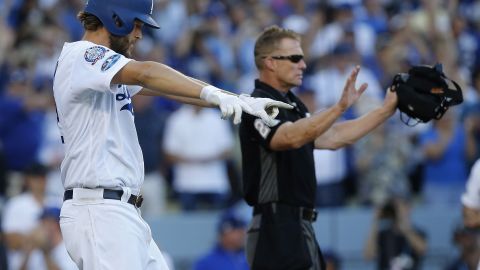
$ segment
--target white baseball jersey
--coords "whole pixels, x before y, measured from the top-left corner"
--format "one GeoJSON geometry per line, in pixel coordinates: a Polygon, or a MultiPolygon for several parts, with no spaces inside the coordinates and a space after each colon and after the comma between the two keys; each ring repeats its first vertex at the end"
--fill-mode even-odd
{"type": "Polygon", "coordinates": [[[469,207],[469,208],[480,209],[480,159],[476,161],[476,162],[472,168],[469,178],[466,185],[466,192],[462,195],[461,200],[463,205],[469,207]]]}
{"type": "Polygon", "coordinates": [[[141,90],[141,86],[131,86],[110,84],[115,74],[131,60],[106,47],[86,41],[80,41],[71,43],[65,43],[58,61],[53,86],[55,102],[57,107],[58,123],[63,141],[66,147],[64,159],[61,166],[61,179],[66,190],[74,187],[119,189],[123,187],[130,187],[134,193],[138,193],[143,180],[144,171],[143,158],[139,144],[135,127],[131,97],[141,90]]]}

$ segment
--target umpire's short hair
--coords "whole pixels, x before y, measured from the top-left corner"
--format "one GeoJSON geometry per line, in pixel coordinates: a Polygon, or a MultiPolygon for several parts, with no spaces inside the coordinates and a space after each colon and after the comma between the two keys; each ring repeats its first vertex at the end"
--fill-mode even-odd
{"type": "Polygon", "coordinates": [[[265,29],[260,35],[257,39],[255,45],[254,50],[254,54],[255,64],[258,69],[263,69],[263,59],[274,51],[278,48],[281,41],[286,38],[296,40],[300,42],[301,40],[301,36],[293,30],[282,28],[276,25],[274,25],[265,29]]]}

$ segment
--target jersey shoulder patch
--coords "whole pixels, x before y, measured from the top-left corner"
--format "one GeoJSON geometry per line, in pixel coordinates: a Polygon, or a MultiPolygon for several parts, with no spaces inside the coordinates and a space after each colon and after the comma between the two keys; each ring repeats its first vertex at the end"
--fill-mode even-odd
{"type": "Polygon", "coordinates": [[[87,49],[84,54],[84,59],[92,65],[94,65],[98,60],[102,59],[109,50],[103,47],[99,46],[94,46],[87,49]]]}
{"type": "Polygon", "coordinates": [[[120,58],[121,57],[120,54],[114,54],[106,59],[102,65],[101,70],[104,71],[105,71],[111,68],[120,58]]]}

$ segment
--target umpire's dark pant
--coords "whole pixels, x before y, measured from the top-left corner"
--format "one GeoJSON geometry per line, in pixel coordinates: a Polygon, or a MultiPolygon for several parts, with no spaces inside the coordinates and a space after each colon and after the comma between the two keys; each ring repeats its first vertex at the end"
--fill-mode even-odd
{"type": "Polygon", "coordinates": [[[317,242],[311,220],[307,220],[303,218],[299,208],[277,206],[273,212],[270,207],[261,209],[255,208],[253,219],[248,229],[246,250],[248,262],[252,270],[324,270],[326,269],[324,260],[317,242]]]}

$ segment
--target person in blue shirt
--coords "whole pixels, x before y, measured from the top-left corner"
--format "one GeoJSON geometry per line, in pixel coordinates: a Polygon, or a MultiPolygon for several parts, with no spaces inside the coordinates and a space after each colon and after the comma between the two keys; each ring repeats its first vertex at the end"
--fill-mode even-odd
{"type": "Polygon", "coordinates": [[[430,128],[420,135],[420,145],[424,158],[425,167],[423,172],[424,190],[424,195],[427,203],[436,204],[460,204],[458,199],[463,192],[468,175],[468,165],[474,160],[475,156],[474,146],[468,142],[474,142],[471,132],[466,132],[465,128],[458,120],[458,111],[455,109],[451,109],[439,120],[435,120],[430,128]]]}
{"type": "Polygon", "coordinates": [[[1,151],[6,159],[6,169],[9,171],[22,171],[38,160],[37,159],[42,137],[40,136],[44,122],[45,111],[51,99],[47,93],[34,89],[25,71],[21,70],[15,70],[10,76],[6,92],[0,96],[0,110],[2,113],[0,116],[0,139],[1,151]]]}
{"type": "Polygon", "coordinates": [[[223,270],[227,269],[232,270],[247,270],[249,269],[244,250],[246,231],[246,221],[239,217],[232,211],[227,210],[221,217],[217,227],[218,235],[218,241],[212,250],[204,256],[198,259],[194,266],[193,270],[223,270]]]}

